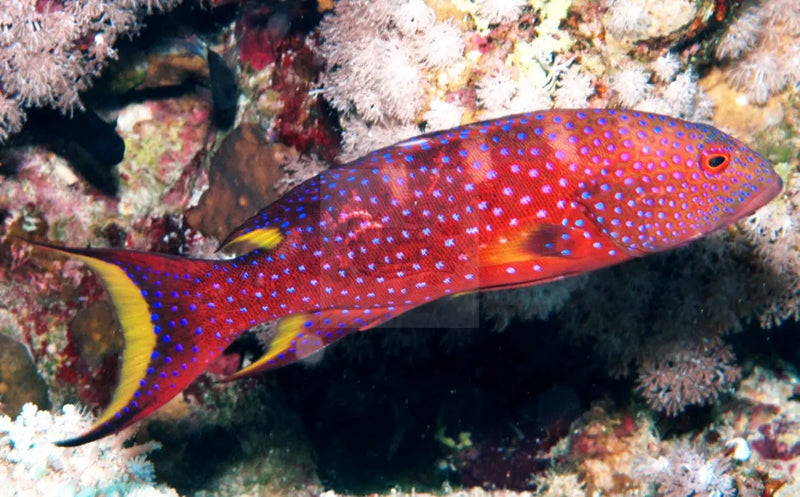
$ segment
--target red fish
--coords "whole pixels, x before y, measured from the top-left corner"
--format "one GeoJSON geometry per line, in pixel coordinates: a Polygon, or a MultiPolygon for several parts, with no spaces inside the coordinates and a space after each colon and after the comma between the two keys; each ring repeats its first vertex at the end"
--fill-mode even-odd
{"type": "Polygon", "coordinates": [[[375,152],[306,181],[244,223],[222,243],[221,249],[243,254],[232,260],[194,260],[151,253],[104,249],[75,249],[48,247],[84,261],[102,278],[116,309],[125,339],[119,383],[110,403],[90,430],[59,445],[72,446],[95,440],[140,420],[186,388],[241,332],[261,322],[278,320],[277,332],[261,358],[233,375],[235,379],[299,360],[354,331],[369,329],[426,302],[459,293],[520,287],[556,280],[682,245],[738,220],[771,200],[783,186],[769,162],[742,143],[712,127],[659,115],[620,110],[555,110],[511,116],[424,135],[375,152]]]}

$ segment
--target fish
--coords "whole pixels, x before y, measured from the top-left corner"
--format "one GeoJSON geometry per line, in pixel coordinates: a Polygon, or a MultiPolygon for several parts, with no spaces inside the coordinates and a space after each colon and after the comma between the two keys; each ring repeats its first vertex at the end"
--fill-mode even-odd
{"type": "Polygon", "coordinates": [[[782,190],[782,180],[768,160],[741,142],[711,126],[655,114],[619,109],[574,109],[523,113],[425,134],[376,151],[312,177],[244,222],[222,241],[219,249],[234,256],[228,259],[201,260],[154,253],[102,248],[70,248],[39,244],[42,249],[59,252],[87,264],[102,280],[116,311],[124,338],[119,381],[108,404],[88,431],[57,444],[70,447],[96,440],[141,420],[189,386],[242,333],[261,322],[276,321],[276,330],[261,356],[226,379],[238,379],[299,361],[352,333],[368,330],[429,301],[474,292],[516,288],[554,281],[684,245],[700,237],[726,227],[766,204],[782,190]]]}
{"type": "Polygon", "coordinates": [[[118,193],[119,183],[114,167],[123,160],[126,148],[124,140],[116,133],[116,121],[107,121],[92,109],[75,109],[67,115],[54,109],[36,108],[28,111],[24,134],[5,144],[0,151],[1,155],[5,149],[22,148],[24,149],[35,143],[65,158],[75,171],[91,185],[99,191],[113,197],[118,193]]]}

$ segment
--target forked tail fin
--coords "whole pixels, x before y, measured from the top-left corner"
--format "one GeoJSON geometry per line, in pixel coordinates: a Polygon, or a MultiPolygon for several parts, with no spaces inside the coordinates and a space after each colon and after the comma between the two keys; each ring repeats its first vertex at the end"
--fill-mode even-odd
{"type": "Polygon", "coordinates": [[[62,253],[86,263],[102,280],[111,298],[123,332],[125,345],[122,354],[119,381],[109,404],[90,429],[77,437],[57,442],[61,446],[74,446],[93,441],[118,431],[144,417],[164,404],[187,387],[229,344],[235,336],[236,327],[216,323],[220,310],[216,310],[210,280],[226,263],[222,261],[195,260],[159,254],[111,249],[72,249],[34,243],[39,248],[62,253]]]}

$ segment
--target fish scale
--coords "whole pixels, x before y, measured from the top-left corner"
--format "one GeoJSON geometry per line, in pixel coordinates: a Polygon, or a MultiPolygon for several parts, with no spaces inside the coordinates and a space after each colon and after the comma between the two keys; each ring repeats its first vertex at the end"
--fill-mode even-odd
{"type": "Polygon", "coordinates": [[[676,247],[727,225],[761,207],[781,190],[781,180],[768,162],[748,147],[711,126],[633,110],[551,110],[510,116],[422,136],[385,148],[308,180],[242,224],[225,239],[220,248],[240,255],[232,260],[193,260],[125,250],[46,248],[61,251],[86,262],[104,281],[118,314],[126,341],[119,384],[107,409],[87,432],[60,444],[75,445],[100,438],[141,419],[187,387],[243,331],[261,322],[278,320],[277,331],[262,357],[233,375],[236,379],[296,361],[355,331],[366,330],[422,304],[449,295],[538,284],[612,265],[635,257],[676,247]]]}

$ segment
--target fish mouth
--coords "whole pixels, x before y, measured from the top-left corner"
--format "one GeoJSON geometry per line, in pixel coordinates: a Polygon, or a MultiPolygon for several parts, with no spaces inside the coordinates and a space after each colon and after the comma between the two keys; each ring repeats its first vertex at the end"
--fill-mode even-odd
{"type": "Polygon", "coordinates": [[[741,218],[748,217],[773,200],[782,192],[784,185],[782,179],[779,175],[775,174],[773,176],[774,181],[767,183],[762,183],[760,191],[748,201],[743,204],[742,215],[737,217],[737,219],[741,218]]]}
{"type": "Polygon", "coordinates": [[[775,199],[780,194],[783,189],[783,181],[776,173],[773,177],[775,181],[767,182],[763,182],[758,184],[760,188],[755,194],[740,204],[739,208],[733,212],[721,218],[717,229],[731,225],[754,214],[760,209],[775,199]]]}

